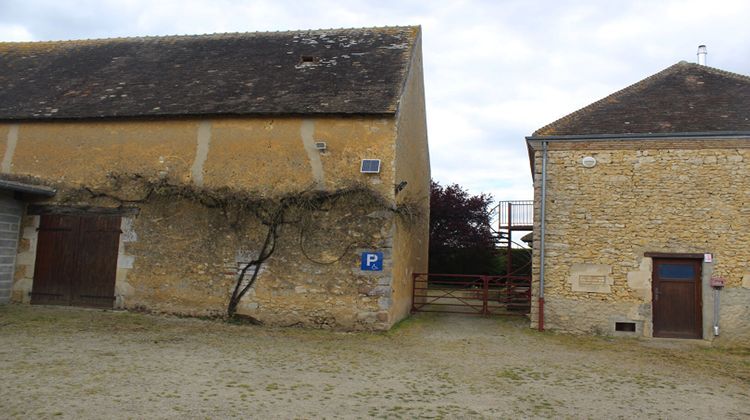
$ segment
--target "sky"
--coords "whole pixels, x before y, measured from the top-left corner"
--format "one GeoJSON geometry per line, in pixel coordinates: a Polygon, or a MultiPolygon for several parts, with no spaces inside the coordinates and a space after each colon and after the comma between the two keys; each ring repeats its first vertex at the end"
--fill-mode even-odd
{"type": "Polygon", "coordinates": [[[28,41],[136,36],[414,25],[422,25],[425,88],[432,177],[443,185],[457,183],[473,194],[490,193],[497,200],[532,199],[532,182],[524,136],[559,118],[680,61],[696,62],[697,45],[708,45],[707,65],[742,74],[750,73],[750,1],[665,1],[561,1],[327,0],[254,0],[240,1],[218,0],[104,0],[90,1],[0,0],[0,41],[28,41]]]}

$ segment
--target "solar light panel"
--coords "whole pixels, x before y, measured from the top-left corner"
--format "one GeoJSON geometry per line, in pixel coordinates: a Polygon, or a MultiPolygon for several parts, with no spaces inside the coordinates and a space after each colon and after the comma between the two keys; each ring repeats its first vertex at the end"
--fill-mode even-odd
{"type": "Polygon", "coordinates": [[[381,161],[378,159],[363,159],[361,162],[361,173],[380,173],[380,165],[381,161]]]}

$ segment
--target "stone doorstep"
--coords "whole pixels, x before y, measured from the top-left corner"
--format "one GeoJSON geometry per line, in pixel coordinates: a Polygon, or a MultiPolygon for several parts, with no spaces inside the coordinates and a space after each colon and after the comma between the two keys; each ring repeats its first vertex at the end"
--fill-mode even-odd
{"type": "Polygon", "coordinates": [[[638,337],[638,339],[642,345],[652,348],[679,349],[683,349],[695,347],[713,347],[713,341],[705,339],[689,339],[673,338],[651,337],[638,337]]]}

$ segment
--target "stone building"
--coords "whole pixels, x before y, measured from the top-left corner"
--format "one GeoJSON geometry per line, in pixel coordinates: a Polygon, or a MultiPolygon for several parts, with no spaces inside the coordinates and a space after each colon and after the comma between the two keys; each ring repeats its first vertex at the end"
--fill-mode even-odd
{"type": "Polygon", "coordinates": [[[0,189],[3,193],[0,208],[0,301],[124,308],[195,315],[224,314],[242,273],[239,289],[248,291],[236,304],[236,312],[270,324],[359,329],[386,329],[409,313],[412,271],[426,271],[430,171],[426,129],[420,27],[375,28],[44,42],[0,43],[0,189]]]}
{"type": "Polygon", "coordinates": [[[544,215],[544,221],[535,216],[532,325],[538,326],[541,308],[546,328],[575,332],[641,336],[715,339],[716,332],[724,342],[750,340],[750,113],[750,77],[696,64],[681,62],[544,127],[527,138],[534,180],[536,216],[544,215]],[[725,282],[716,308],[712,280],[725,282]],[[714,329],[714,308],[719,310],[718,328],[714,329]]]}

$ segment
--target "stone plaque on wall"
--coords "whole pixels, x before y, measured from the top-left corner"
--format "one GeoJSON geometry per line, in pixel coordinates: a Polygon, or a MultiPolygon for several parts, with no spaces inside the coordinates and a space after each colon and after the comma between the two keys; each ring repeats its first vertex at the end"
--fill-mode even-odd
{"type": "Polygon", "coordinates": [[[579,292],[600,293],[610,293],[613,282],[611,275],[612,271],[611,266],[600,264],[572,264],[568,281],[571,285],[573,291],[579,292]]]}
{"type": "Polygon", "coordinates": [[[583,287],[587,287],[606,286],[606,276],[592,275],[581,275],[580,274],[578,284],[583,287]]]}

